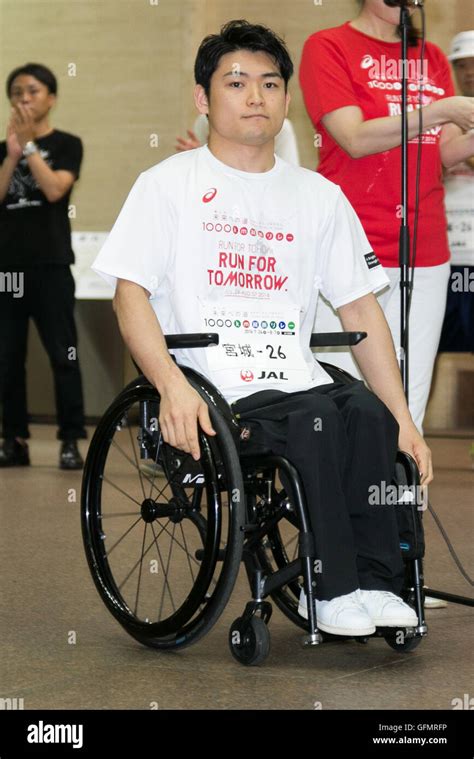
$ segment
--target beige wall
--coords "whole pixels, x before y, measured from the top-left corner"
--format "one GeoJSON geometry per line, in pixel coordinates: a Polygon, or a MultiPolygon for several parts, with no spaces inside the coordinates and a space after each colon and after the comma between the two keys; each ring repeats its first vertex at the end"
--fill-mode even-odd
{"type": "MultiPolygon", "coordinates": [[[[157,0],[115,0],[0,0],[0,78],[2,85],[11,68],[28,60],[42,61],[56,72],[60,83],[59,101],[53,116],[54,125],[82,136],[85,146],[85,158],[82,176],[73,196],[77,215],[72,225],[78,230],[105,230],[110,228],[133,181],[140,171],[173,153],[175,136],[191,124],[195,114],[192,96],[194,58],[199,42],[205,34],[216,31],[221,23],[232,18],[244,18],[271,26],[286,39],[297,68],[304,39],[315,30],[339,24],[353,15],[357,7],[355,0],[323,0],[319,6],[311,0],[157,0]],[[159,147],[150,147],[150,137],[158,134],[159,147]]],[[[426,0],[429,38],[446,50],[453,34],[472,25],[469,0],[426,0]]],[[[297,133],[303,165],[314,168],[316,160],[313,144],[313,129],[306,115],[295,76],[291,88],[293,99],[290,114],[297,133]]],[[[0,95],[0,130],[4,131],[8,110],[7,100],[0,95]]]]}

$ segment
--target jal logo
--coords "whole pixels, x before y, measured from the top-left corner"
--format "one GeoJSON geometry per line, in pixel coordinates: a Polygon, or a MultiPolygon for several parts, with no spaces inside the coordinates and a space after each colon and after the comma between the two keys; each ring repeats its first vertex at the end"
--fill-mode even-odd
{"type": "Polygon", "coordinates": [[[276,372],[272,371],[266,372],[267,371],[262,371],[259,377],[257,377],[258,380],[267,379],[271,379],[288,381],[288,377],[287,376],[286,377],[284,372],[276,372]]]}
{"type": "Polygon", "coordinates": [[[245,382],[249,382],[253,381],[254,377],[253,372],[250,370],[243,370],[245,369],[241,370],[240,375],[241,379],[245,382]]]}
{"type": "Polygon", "coordinates": [[[207,203],[208,203],[213,200],[217,193],[217,189],[215,188],[210,188],[210,189],[206,191],[202,198],[202,202],[207,203]]]}
{"type": "Polygon", "coordinates": [[[374,65],[374,60],[370,54],[366,54],[362,59],[360,65],[361,69],[367,69],[374,65]]]}

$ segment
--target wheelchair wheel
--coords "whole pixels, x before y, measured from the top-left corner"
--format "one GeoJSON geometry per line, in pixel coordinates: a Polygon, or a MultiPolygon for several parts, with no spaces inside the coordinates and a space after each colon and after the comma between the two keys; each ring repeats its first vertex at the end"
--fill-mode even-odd
{"type": "Polygon", "coordinates": [[[385,636],[385,640],[392,649],[399,653],[408,653],[416,649],[422,641],[422,637],[415,637],[405,638],[405,630],[395,630],[394,633],[389,636],[385,636]],[[398,637],[401,635],[402,640],[398,643],[398,637]]]}
{"type": "Polygon", "coordinates": [[[270,649],[270,634],[267,625],[263,619],[257,616],[253,616],[246,622],[243,617],[237,618],[232,624],[229,633],[229,644],[232,655],[239,663],[249,666],[256,666],[263,662],[268,656],[270,649]]]}
{"type": "Polygon", "coordinates": [[[210,404],[211,421],[218,435],[210,439],[200,430],[201,459],[196,463],[191,456],[164,443],[159,430],[159,394],[142,377],[124,390],[101,419],[91,442],[84,470],[82,497],[82,527],[84,544],[90,570],[99,593],[107,608],[131,636],[146,645],[162,649],[178,649],[191,644],[207,633],[218,619],[230,596],[239,570],[243,543],[244,493],[239,460],[232,436],[222,415],[210,404]]]}

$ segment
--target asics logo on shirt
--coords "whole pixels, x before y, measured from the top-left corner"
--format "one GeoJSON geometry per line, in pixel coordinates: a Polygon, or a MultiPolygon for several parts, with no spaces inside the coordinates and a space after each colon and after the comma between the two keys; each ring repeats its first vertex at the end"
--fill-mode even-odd
{"type": "Polygon", "coordinates": [[[215,188],[210,188],[210,189],[206,191],[202,198],[202,202],[207,203],[213,200],[217,193],[217,189],[215,188]]]}

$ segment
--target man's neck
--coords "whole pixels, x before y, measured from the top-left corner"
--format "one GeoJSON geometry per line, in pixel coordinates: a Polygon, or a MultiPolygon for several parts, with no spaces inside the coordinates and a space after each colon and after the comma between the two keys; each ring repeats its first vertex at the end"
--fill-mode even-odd
{"type": "Polygon", "coordinates": [[[36,138],[41,138],[47,136],[54,131],[50,125],[48,119],[43,119],[35,124],[34,129],[36,138]]]}
{"type": "Polygon", "coordinates": [[[208,141],[208,147],[211,152],[218,160],[235,169],[246,172],[257,173],[262,173],[271,170],[275,164],[274,151],[274,140],[269,141],[263,145],[256,146],[239,144],[226,140],[216,133],[211,131],[208,141]]]}
{"type": "Polygon", "coordinates": [[[359,15],[349,23],[352,27],[366,34],[386,42],[395,42],[400,41],[397,32],[396,27],[371,13],[363,9],[359,15]]]}

